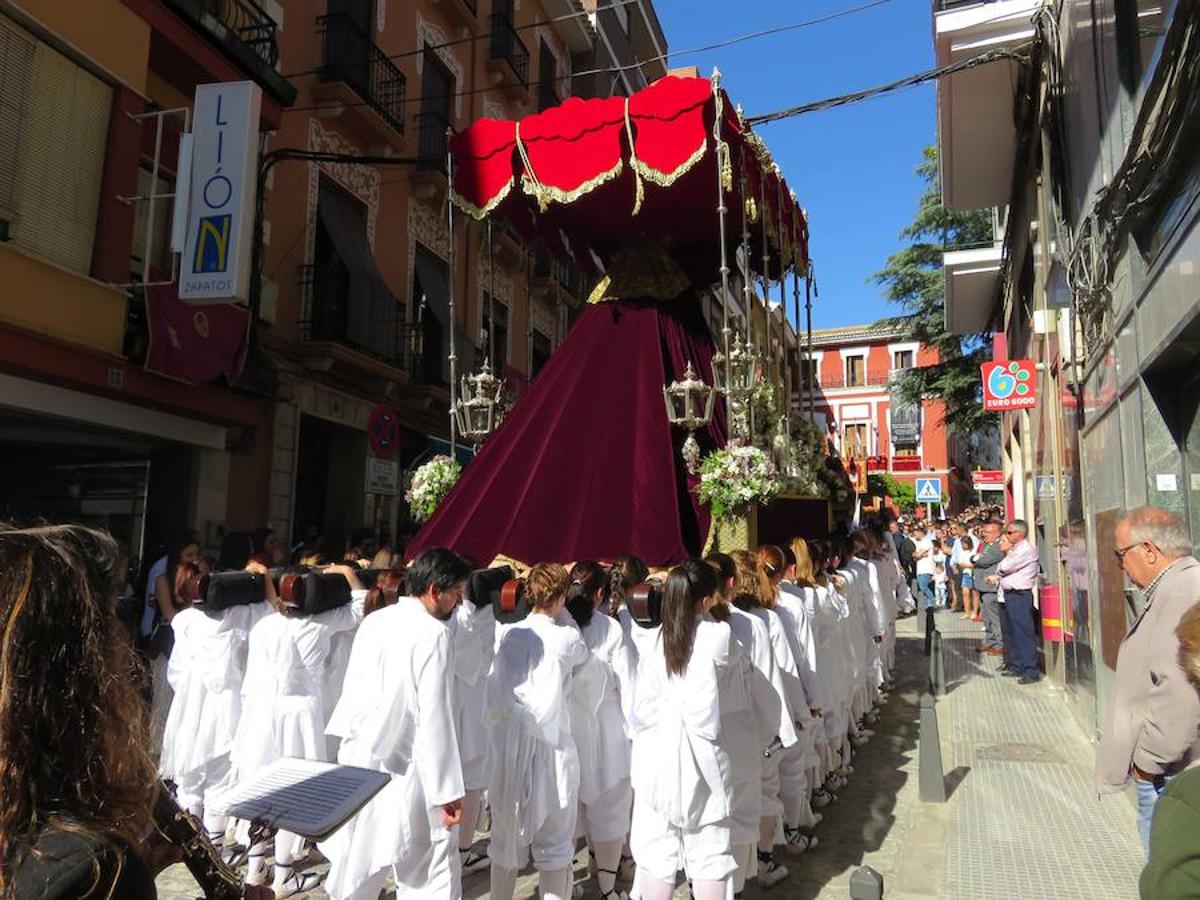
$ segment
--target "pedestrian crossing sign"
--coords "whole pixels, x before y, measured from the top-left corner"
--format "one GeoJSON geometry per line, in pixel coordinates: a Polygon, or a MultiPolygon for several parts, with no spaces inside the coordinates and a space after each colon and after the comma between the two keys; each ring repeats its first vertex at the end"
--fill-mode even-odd
{"type": "Polygon", "coordinates": [[[922,503],[935,503],[940,502],[942,498],[941,483],[941,478],[918,478],[916,481],[916,501],[922,503]]]}

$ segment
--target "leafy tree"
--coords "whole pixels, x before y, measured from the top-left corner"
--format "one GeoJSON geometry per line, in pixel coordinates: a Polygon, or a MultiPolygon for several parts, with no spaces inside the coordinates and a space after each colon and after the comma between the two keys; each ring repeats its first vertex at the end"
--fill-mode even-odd
{"type": "Polygon", "coordinates": [[[888,300],[900,306],[904,314],[890,321],[905,328],[910,339],[938,349],[940,362],[908,370],[900,380],[900,393],[908,402],[919,403],[922,398],[937,398],[945,403],[944,423],[951,432],[969,435],[995,423],[996,415],[983,412],[981,401],[980,366],[991,357],[991,334],[953,335],[945,330],[945,308],[943,252],[991,243],[993,238],[990,213],[986,210],[959,212],[944,207],[941,197],[937,149],[933,146],[925,148],[923,161],[916,171],[927,182],[914,220],[899,235],[909,245],[890,256],[884,268],[872,276],[873,281],[884,288],[888,300]]]}
{"type": "Polygon", "coordinates": [[[902,511],[912,510],[916,505],[915,488],[913,484],[901,481],[888,473],[870,473],[868,477],[868,491],[871,496],[890,497],[897,508],[902,511]]]}

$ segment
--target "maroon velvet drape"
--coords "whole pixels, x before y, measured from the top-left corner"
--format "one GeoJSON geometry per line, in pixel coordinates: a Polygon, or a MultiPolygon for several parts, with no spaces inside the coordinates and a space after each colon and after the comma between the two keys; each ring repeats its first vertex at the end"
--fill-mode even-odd
{"type": "MultiPolygon", "coordinates": [[[[632,552],[653,565],[668,565],[700,551],[710,526],[707,511],[696,502],[691,479],[678,452],[685,435],[668,424],[662,390],[665,382],[681,377],[688,361],[711,384],[711,337],[694,296],[688,294],[669,302],[612,301],[588,306],[506,420],[465,469],[461,479],[407,548],[409,558],[429,546],[449,546],[484,566],[500,553],[527,563],[613,558],[632,552]]],[[[720,401],[712,424],[698,438],[704,453],[723,442],[726,427],[720,401]]]]}

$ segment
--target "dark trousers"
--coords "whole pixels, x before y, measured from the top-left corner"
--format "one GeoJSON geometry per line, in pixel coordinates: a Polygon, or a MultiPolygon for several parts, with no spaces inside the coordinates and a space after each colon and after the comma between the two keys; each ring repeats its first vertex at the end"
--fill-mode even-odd
{"type": "Polygon", "coordinates": [[[1005,644],[1011,669],[1022,675],[1036,677],[1040,675],[1038,664],[1033,609],[1032,590],[1013,590],[1005,589],[1004,594],[1008,632],[1005,638],[1005,644]]]}

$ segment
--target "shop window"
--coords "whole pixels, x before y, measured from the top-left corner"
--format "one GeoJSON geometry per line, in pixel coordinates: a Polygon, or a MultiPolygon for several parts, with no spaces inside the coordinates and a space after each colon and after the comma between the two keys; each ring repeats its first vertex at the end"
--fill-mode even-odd
{"type": "Polygon", "coordinates": [[[845,387],[860,387],[866,385],[865,370],[865,356],[849,356],[845,362],[845,387]]]}
{"type": "Polygon", "coordinates": [[[36,39],[7,18],[0,16],[0,238],[71,270],[85,274],[90,269],[112,95],[110,87],[60,53],[36,39]]]}

